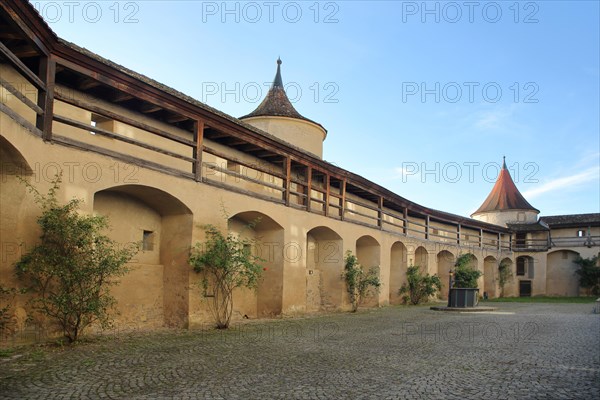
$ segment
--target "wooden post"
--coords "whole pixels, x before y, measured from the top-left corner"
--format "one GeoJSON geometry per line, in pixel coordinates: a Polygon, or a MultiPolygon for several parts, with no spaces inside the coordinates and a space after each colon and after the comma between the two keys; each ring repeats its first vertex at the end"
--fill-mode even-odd
{"type": "Polygon", "coordinates": [[[479,247],[482,248],[483,246],[483,231],[480,227],[479,232],[479,247]]]}
{"type": "Polygon", "coordinates": [[[325,180],[325,187],[326,191],[324,197],[325,203],[324,208],[324,212],[325,216],[329,216],[329,208],[330,188],[330,175],[326,173],[325,180]]]}
{"type": "Polygon", "coordinates": [[[428,240],[429,240],[430,222],[430,216],[428,215],[426,215],[426,219],[425,234],[425,239],[428,240]]]}
{"type": "Polygon", "coordinates": [[[193,150],[193,157],[195,160],[193,166],[193,171],[195,179],[198,183],[202,181],[202,158],[203,146],[204,120],[197,119],[194,124],[194,136],[195,146],[193,150]]]}
{"type": "Polygon", "coordinates": [[[290,205],[290,201],[291,179],[291,158],[288,156],[285,161],[285,188],[284,197],[285,205],[288,206],[290,205]]]}
{"type": "Polygon", "coordinates": [[[461,241],[461,226],[460,222],[457,226],[457,243],[460,247],[461,241]]]}
{"type": "Polygon", "coordinates": [[[306,199],[306,210],[310,212],[311,210],[312,187],[312,169],[309,165],[307,168],[307,178],[306,199]]]}
{"type": "Polygon", "coordinates": [[[341,188],[341,203],[340,214],[341,220],[344,220],[345,215],[346,199],[346,179],[345,177],[342,181],[341,188]]]}
{"type": "Polygon", "coordinates": [[[38,94],[37,105],[43,110],[43,114],[38,114],[36,118],[36,126],[42,133],[42,137],[44,141],[52,141],[52,128],[53,114],[56,62],[48,57],[43,57],[40,62],[39,75],[44,84],[44,88],[38,88],[38,94]]]}
{"type": "Polygon", "coordinates": [[[407,207],[404,207],[403,214],[403,220],[404,218],[403,225],[403,234],[407,235],[408,221],[408,211],[407,207]]]}
{"type": "Polygon", "coordinates": [[[379,196],[378,203],[378,225],[380,230],[384,229],[383,228],[383,224],[384,220],[383,221],[384,216],[383,211],[383,196],[379,196]]]}

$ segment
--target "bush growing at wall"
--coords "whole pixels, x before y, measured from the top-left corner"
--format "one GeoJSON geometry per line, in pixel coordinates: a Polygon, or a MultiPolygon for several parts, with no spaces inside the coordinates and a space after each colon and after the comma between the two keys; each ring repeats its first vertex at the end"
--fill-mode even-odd
{"type": "Polygon", "coordinates": [[[263,270],[261,263],[265,260],[251,254],[251,249],[254,241],[240,238],[232,234],[224,235],[215,226],[207,225],[205,231],[207,238],[204,243],[197,243],[193,249],[189,261],[195,272],[203,273],[202,288],[204,296],[209,299],[209,307],[218,329],[228,329],[233,311],[233,289],[241,287],[256,289],[263,270]]]}
{"type": "Polygon", "coordinates": [[[591,293],[596,296],[600,295],[600,267],[598,264],[598,255],[590,258],[583,258],[579,256],[573,261],[580,267],[576,272],[580,278],[580,285],[581,287],[590,289],[591,293]]]}
{"type": "Polygon", "coordinates": [[[10,288],[0,285],[0,339],[9,331],[11,327],[12,307],[12,302],[17,292],[16,288],[10,288]]]}
{"type": "Polygon", "coordinates": [[[474,269],[470,267],[470,263],[474,255],[467,253],[459,256],[455,262],[454,279],[454,287],[459,288],[478,288],[477,279],[483,275],[481,271],[474,269]]]}
{"type": "Polygon", "coordinates": [[[78,212],[82,200],[74,199],[61,206],[56,199],[61,180],[57,175],[48,194],[43,195],[34,187],[22,180],[43,212],[37,221],[41,229],[40,242],[16,263],[17,275],[29,283],[29,289],[35,293],[32,303],[35,310],[57,321],[69,343],[76,341],[87,326],[98,322],[103,328],[111,325],[111,312],[115,302],[109,291],[109,286],[115,284],[114,278],[123,275],[127,272],[126,263],[138,252],[138,246],[134,244],[122,247],[100,232],[108,228],[108,221],[105,216],[83,215],[78,212]]]}
{"type": "Polygon", "coordinates": [[[353,312],[357,311],[359,306],[363,300],[371,291],[378,292],[381,285],[378,274],[378,267],[371,267],[366,273],[358,261],[357,257],[353,255],[351,251],[347,251],[345,258],[345,267],[343,275],[346,282],[347,290],[349,294],[353,312]]]}
{"type": "Polygon", "coordinates": [[[413,305],[417,305],[426,300],[431,296],[435,295],[441,289],[442,285],[440,278],[436,275],[430,276],[428,273],[422,274],[420,266],[409,266],[407,269],[407,283],[404,283],[399,290],[399,294],[402,295],[403,302],[406,304],[410,301],[413,305]]]}

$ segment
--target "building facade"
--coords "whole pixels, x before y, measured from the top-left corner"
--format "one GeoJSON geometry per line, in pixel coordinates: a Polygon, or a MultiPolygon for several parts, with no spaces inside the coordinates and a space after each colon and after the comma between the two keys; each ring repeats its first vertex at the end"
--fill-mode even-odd
{"type": "MultiPolygon", "coordinates": [[[[203,225],[210,224],[257,239],[256,253],[265,260],[265,273],[257,291],[240,290],[235,293],[234,318],[253,318],[350,309],[342,275],[345,251],[352,251],[365,267],[377,266],[383,284],[379,293],[366,301],[366,307],[400,303],[399,289],[406,280],[406,269],[411,264],[440,275],[444,284],[441,297],[447,296],[447,278],[458,254],[473,253],[473,266],[484,272],[478,286],[491,297],[499,296],[498,269],[500,263],[509,264],[515,278],[504,287],[504,295],[576,295],[580,294],[573,258],[598,255],[600,214],[543,217],[521,197],[505,167],[488,199],[471,218],[427,208],[322,159],[323,142],[328,134],[324,127],[298,113],[284,93],[280,59],[272,88],[257,109],[242,118],[235,118],[57,37],[28,2],[5,0],[0,5],[0,154],[1,158],[0,209],[2,256],[0,267],[0,286],[19,287],[13,265],[39,238],[36,220],[40,211],[18,177],[23,177],[44,193],[60,170],[64,178],[58,198],[65,202],[75,197],[83,199],[83,212],[108,215],[112,228],[108,235],[120,243],[142,242],[142,249],[130,264],[131,270],[113,290],[118,302],[118,325],[138,328],[187,327],[208,321],[209,314],[198,287],[199,278],[187,263],[191,246],[204,239],[203,225]],[[259,216],[261,221],[250,231],[244,227],[259,216]]],[[[17,331],[37,323],[24,297],[18,297],[14,309],[17,331]]]]}

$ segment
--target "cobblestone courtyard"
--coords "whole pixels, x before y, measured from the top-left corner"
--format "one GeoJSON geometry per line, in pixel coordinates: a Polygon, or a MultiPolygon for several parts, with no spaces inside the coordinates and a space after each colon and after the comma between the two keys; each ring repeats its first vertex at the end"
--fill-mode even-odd
{"type": "Polygon", "coordinates": [[[600,399],[600,315],[592,314],[592,304],[517,304],[503,303],[495,313],[447,313],[431,311],[426,307],[393,307],[362,311],[355,315],[343,314],[262,322],[258,321],[236,326],[228,332],[197,330],[103,338],[68,349],[40,347],[19,357],[18,351],[11,356],[0,358],[0,399],[7,399],[276,399],[600,399]]]}

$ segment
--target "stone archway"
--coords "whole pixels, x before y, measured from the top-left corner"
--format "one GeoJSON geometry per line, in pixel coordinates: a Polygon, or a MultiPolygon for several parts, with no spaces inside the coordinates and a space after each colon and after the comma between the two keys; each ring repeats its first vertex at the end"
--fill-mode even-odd
{"type": "Polygon", "coordinates": [[[283,307],[283,283],[284,239],[284,231],[282,226],[267,215],[256,211],[249,211],[239,213],[229,218],[228,223],[229,232],[245,237],[255,242],[254,254],[263,259],[264,271],[256,292],[245,289],[234,292],[234,315],[246,315],[254,317],[270,317],[280,315],[283,307]]]}
{"type": "Polygon", "coordinates": [[[547,268],[546,273],[546,295],[553,296],[579,296],[580,285],[579,284],[579,278],[576,272],[579,267],[574,261],[580,253],[570,250],[558,250],[548,254],[546,264],[547,268]]]}
{"type": "Polygon", "coordinates": [[[423,272],[429,272],[429,264],[428,266],[429,261],[428,256],[429,256],[428,252],[423,246],[419,246],[415,251],[414,256],[414,264],[412,265],[419,266],[423,272]]]}
{"type": "Polygon", "coordinates": [[[390,252],[390,271],[389,294],[389,300],[390,304],[402,304],[402,296],[398,293],[403,284],[407,282],[407,278],[406,276],[408,255],[406,246],[402,242],[398,241],[392,245],[390,252]]]}
{"type": "MultiPolygon", "coordinates": [[[[356,257],[366,272],[373,267],[380,268],[381,252],[381,248],[379,242],[373,236],[365,235],[356,240],[356,257]]],[[[363,304],[364,306],[371,307],[379,305],[378,295],[371,295],[364,299],[363,304]]]]}
{"type": "Polygon", "coordinates": [[[447,299],[449,291],[449,272],[453,269],[456,260],[454,254],[446,250],[441,250],[437,255],[437,274],[440,279],[442,284],[442,288],[439,294],[439,299],[447,299]]]}
{"type": "Polygon", "coordinates": [[[497,297],[498,275],[498,263],[495,257],[489,256],[484,259],[484,273],[483,277],[484,279],[484,283],[483,292],[486,293],[489,298],[493,298],[497,297]]]}
{"type": "Polygon", "coordinates": [[[193,217],[189,208],[174,196],[159,189],[142,185],[125,185],[108,188],[94,194],[94,212],[108,217],[112,230],[107,234],[119,243],[140,243],[140,251],[130,263],[130,272],[121,279],[121,284],[113,288],[120,314],[119,320],[132,325],[182,327],[187,327],[189,323],[189,277],[190,271],[188,260],[192,237],[193,217]]]}
{"type": "Polygon", "coordinates": [[[307,270],[306,281],[306,305],[307,311],[334,310],[341,308],[343,304],[343,299],[345,288],[344,282],[341,278],[344,267],[343,240],[336,232],[327,227],[320,226],[310,230],[307,234],[306,266],[307,270]]]}

